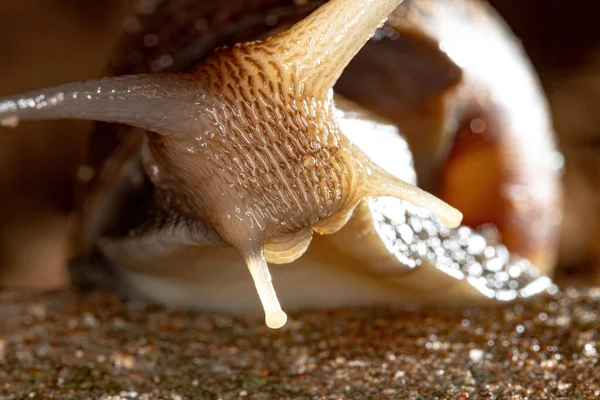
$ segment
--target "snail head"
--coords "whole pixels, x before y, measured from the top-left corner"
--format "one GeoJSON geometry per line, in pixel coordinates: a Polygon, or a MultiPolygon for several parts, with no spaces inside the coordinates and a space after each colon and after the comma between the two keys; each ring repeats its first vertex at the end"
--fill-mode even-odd
{"type": "Polygon", "coordinates": [[[127,124],[147,130],[142,154],[146,170],[156,189],[158,199],[192,220],[198,219],[210,223],[223,240],[238,249],[249,267],[266,314],[267,325],[275,329],[285,324],[286,316],[279,305],[266,263],[288,263],[301,256],[308,247],[314,231],[321,234],[332,234],[344,225],[360,201],[367,197],[394,196],[430,210],[452,228],[460,223],[461,214],[433,196],[392,176],[374,163],[342,134],[334,116],[333,86],[346,66],[402,0],[331,0],[293,27],[262,42],[245,43],[217,50],[189,71],[109,78],[69,84],[0,100],[0,120],[3,125],[14,125],[21,119],[88,119],[127,124]]]}

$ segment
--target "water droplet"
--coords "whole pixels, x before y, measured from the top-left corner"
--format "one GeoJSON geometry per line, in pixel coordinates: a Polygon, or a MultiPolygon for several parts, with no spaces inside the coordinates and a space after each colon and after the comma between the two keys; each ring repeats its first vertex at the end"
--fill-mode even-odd
{"type": "Polygon", "coordinates": [[[144,45],[149,48],[157,46],[159,42],[159,37],[153,34],[145,34],[143,38],[144,45]]]}
{"type": "Polygon", "coordinates": [[[265,24],[268,26],[275,26],[278,22],[278,17],[275,15],[268,15],[265,19],[265,24]]]}
{"type": "Polygon", "coordinates": [[[485,354],[483,350],[479,349],[471,349],[469,352],[469,358],[474,362],[478,362],[482,360],[485,354]]]}
{"type": "Polygon", "coordinates": [[[472,120],[470,124],[470,128],[473,133],[481,133],[485,131],[487,127],[487,125],[485,121],[481,119],[477,118],[473,120],[472,120]]]}

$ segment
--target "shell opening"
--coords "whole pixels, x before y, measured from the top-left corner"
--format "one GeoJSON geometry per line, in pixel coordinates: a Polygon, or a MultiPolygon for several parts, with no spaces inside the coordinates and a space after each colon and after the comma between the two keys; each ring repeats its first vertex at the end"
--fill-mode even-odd
{"type": "Polygon", "coordinates": [[[274,329],[278,329],[284,326],[287,321],[287,314],[282,310],[274,288],[272,282],[271,276],[266,262],[262,257],[256,256],[248,258],[247,263],[248,268],[251,274],[258,294],[265,313],[265,322],[268,327],[274,329]]]}

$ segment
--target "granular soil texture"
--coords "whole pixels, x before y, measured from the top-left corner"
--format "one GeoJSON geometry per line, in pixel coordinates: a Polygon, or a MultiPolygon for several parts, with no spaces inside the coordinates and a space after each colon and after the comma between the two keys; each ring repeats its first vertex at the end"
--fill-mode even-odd
{"type": "Polygon", "coordinates": [[[110,294],[65,292],[42,295],[0,293],[0,398],[7,399],[334,399],[600,399],[600,289],[569,289],[554,295],[544,295],[525,302],[506,304],[500,307],[463,310],[429,310],[377,308],[296,313],[282,330],[274,331],[265,327],[262,317],[234,317],[202,313],[177,312],[139,304],[127,304],[110,294]]]}

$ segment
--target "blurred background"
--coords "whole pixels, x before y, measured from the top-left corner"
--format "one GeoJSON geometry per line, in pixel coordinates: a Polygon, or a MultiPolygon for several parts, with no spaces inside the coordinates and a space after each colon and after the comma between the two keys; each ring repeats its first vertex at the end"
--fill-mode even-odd
{"type": "MultiPolygon", "coordinates": [[[[556,0],[492,0],[492,4],[508,22],[521,39],[539,74],[550,103],[566,164],[565,179],[566,199],[557,278],[570,283],[600,281],[600,85],[600,32],[598,28],[595,2],[587,0],[562,1],[556,0]]],[[[89,124],[72,121],[54,122],[48,123],[24,123],[15,131],[2,131],[0,135],[0,285],[17,285],[44,288],[56,288],[69,282],[64,267],[70,252],[67,239],[68,213],[73,206],[72,181],[76,167],[84,158],[87,137],[83,133],[89,124]]],[[[81,80],[101,75],[111,52],[116,43],[125,17],[134,7],[135,0],[106,0],[95,2],[76,0],[21,0],[0,2],[0,96],[74,80],[81,80]]]]}

